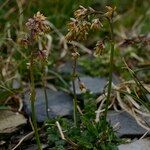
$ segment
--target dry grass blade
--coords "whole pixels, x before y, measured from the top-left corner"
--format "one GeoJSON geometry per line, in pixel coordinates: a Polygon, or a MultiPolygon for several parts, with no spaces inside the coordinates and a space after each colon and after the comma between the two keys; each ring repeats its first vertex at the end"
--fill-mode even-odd
{"type": "MultiPolygon", "coordinates": [[[[125,111],[135,118],[135,119],[139,125],[148,131],[150,130],[150,126],[148,124],[145,119],[146,117],[150,117],[150,113],[148,108],[147,108],[145,103],[140,97],[137,93],[137,92],[139,89],[139,87],[137,86],[135,81],[131,80],[132,81],[125,82],[117,85],[113,85],[113,92],[111,97],[111,101],[109,105],[109,108],[113,107],[116,111],[120,111],[122,110],[125,111]],[[117,104],[121,109],[121,110],[118,110],[117,108],[117,104]]],[[[97,98],[97,103],[99,103],[99,106],[96,112],[96,122],[99,121],[99,118],[103,111],[104,111],[104,107],[106,99],[105,96],[108,93],[105,93],[97,98]]],[[[150,91],[149,85],[143,84],[143,86],[146,90],[150,91]]]]}
{"type": "Polygon", "coordinates": [[[12,150],[16,150],[24,141],[29,139],[30,138],[34,135],[34,131],[33,131],[29,133],[28,134],[21,138],[17,145],[13,148],[12,149],[12,150]]]}

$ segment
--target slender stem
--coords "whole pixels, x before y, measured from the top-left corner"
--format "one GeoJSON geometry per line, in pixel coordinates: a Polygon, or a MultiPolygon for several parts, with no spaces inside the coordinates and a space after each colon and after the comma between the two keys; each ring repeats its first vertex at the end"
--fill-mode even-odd
{"type": "MultiPolygon", "coordinates": [[[[1,81],[3,81],[4,84],[5,82],[5,80],[1,69],[0,71],[0,75],[1,81]]],[[[1,68],[3,67],[1,66],[0,66],[1,68]]]]}
{"type": "Polygon", "coordinates": [[[111,50],[110,59],[109,74],[109,78],[108,89],[106,101],[106,105],[104,114],[105,120],[106,121],[107,114],[109,105],[111,92],[112,86],[112,77],[113,65],[114,51],[114,42],[113,27],[113,19],[109,19],[110,30],[111,36],[111,50]]]}
{"type": "Polygon", "coordinates": [[[30,73],[31,87],[31,98],[30,96],[31,103],[32,117],[33,124],[34,128],[35,136],[38,147],[38,150],[42,150],[42,149],[39,136],[38,131],[36,119],[35,104],[34,106],[35,102],[35,95],[36,97],[35,92],[35,86],[34,82],[33,67],[33,61],[34,57],[33,59],[33,54],[31,54],[30,65],[30,73]]]}
{"type": "Polygon", "coordinates": [[[73,102],[73,106],[74,108],[73,107],[74,111],[73,113],[74,123],[77,128],[77,102],[76,89],[75,85],[76,71],[76,59],[74,59],[73,70],[72,76],[73,76],[72,82],[73,88],[73,97],[74,95],[73,102]]]}
{"type": "Polygon", "coordinates": [[[42,65],[43,71],[42,82],[44,90],[45,101],[46,111],[47,118],[49,119],[49,112],[48,99],[46,88],[46,74],[45,65],[45,61],[42,65]]]}

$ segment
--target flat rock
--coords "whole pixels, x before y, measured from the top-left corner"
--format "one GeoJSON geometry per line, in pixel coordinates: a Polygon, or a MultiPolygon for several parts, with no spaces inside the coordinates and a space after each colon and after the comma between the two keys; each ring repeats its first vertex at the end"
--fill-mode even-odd
{"type": "MultiPolygon", "coordinates": [[[[105,78],[95,77],[91,77],[87,76],[85,77],[80,77],[81,82],[83,82],[88,90],[94,94],[101,94],[103,92],[104,88],[105,87],[107,83],[107,79],[105,78]]],[[[79,87],[78,79],[76,79],[75,82],[76,91],[77,95],[83,94],[82,93],[82,92],[79,87]]],[[[72,86],[72,82],[71,85],[71,90],[73,89],[72,86]]]]}
{"type": "MultiPolygon", "coordinates": [[[[119,129],[117,131],[117,135],[120,137],[132,137],[141,136],[147,131],[144,129],[140,126],[139,126],[134,118],[126,112],[122,112],[110,111],[108,114],[107,118],[110,122],[112,125],[113,126],[117,124],[118,122],[119,124],[119,129]]],[[[150,135],[150,131],[148,134],[150,135]]]]}
{"type": "Polygon", "coordinates": [[[123,144],[119,146],[118,147],[119,150],[150,150],[150,139],[140,139],[142,140],[138,140],[132,143],[127,144],[123,144]]]}
{"type": "MultiPolygon", "coordinates": [[[[72,116],[73,108],[73,106],[72,97],[66,93],[61,91],[53,91],[49,89],[47,89],[48,102],[49,110],[49,116],[50,118],[54,118],[58,116],[72,116]]],[[[36,88],[36,99],[35,103],[37,119],[38,122],[42,122],[45,121],[46,118],[47,120],[46,111],[45,101],[44,90],[41,88],[36,88]]],[[[24,105],[25,110],[28,115],[31,115],[30,97],[30,92],[26,92],[24,96],[24,105]]]]}
{"type": "Polygon", "coordinates": [[[10,110],[2,110],[4,109],[0,110],[0,134],[9,133],[11,133],[17,130],[18,129],[17,127],[27,123],[27,120],[26,119],[22,114],[16,113],[10,110]]]}

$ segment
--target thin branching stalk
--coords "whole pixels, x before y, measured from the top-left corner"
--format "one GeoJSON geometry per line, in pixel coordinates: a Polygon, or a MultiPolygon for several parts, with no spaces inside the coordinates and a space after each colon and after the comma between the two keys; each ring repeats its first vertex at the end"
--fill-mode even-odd
{"type": "Polygon", "coordinates": [[[114,37],[113,33],[114,35],[113,30],[113,19],[111,18],[112,19],[108,19],[108,20],[110,27],[111,41],[110,41],[111,43],[111,47],[110,60],[109,73],[109,77],[108,90],[107,94],[106,103],[104,115],[105,119],[106,120],[108,109],[110,100],[112,85],[112,79],[113,65],[114,51],[114,37]]]}
{"type": "Polygon", "coordinates": [[[35,99],[36,94],[35,90],[34,77],[33,71],[34,65],[33,67],[34,63],[34,60],[33,53],[31,54],[30,63],[30,73],[31,87],[31,95],[30,99],[31,103],[32,117],[33,124],[34,128],[35,136],[38,147],[38,150],[42,150],[42,149],[39,136],[38,131],[36,117],[35,107],[35,103],[36,97],[35,99]]]}
{"type": "Polygon", "coordinates": [[[47,62],[43,62],[42,66],[43,70],[42,81],[44,91],[45,101],[46,113],[48,120],[49,118],[49,112],[48,99],[46,88],[46,68],[45,63],[47,62]]]}
{"type": "Polygon", "coordinates": [[[73,111],[74,125],[77,126],[77,100],[76,89],[75,85],[76,71],[76,63],[77,65],[76,59],[74,59],[73,66],[72,78],[73,92],[73,98],[74,96],[73,101],[73,111]]]}
{"type": "Polygon", "coordinates": [[[77,47],[73,46],[73,50],[74,52],[72,54],[73,64],[72,79],[73,93],[73,98],[74,96],[73,101],[73,106],[74,112],[73,111],[74,124],[76,128],[77,126],[77,98],[76,91],[75,80],[77,76],[76,68],[77,66],[77,60],[79,56],[79,54],[76,50],[76,48],[77,47]]]}

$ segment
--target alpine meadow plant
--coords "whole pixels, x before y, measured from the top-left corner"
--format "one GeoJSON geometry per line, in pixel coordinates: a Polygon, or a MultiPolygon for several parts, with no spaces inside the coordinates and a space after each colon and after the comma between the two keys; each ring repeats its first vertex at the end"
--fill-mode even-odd
{"type": "MultiPolygon", "coordinates": [[[[74,12],[74,18],[71,18],[71,20],[68,24],[67,26],[68,28],[68,32],[66,36],[66,40],[70,43],[73,41],[80,42],[87,39],[89,31],[92,30],[101,30],[101,29],[103,26],[102,21],[107,20],[110,28],[110,38],[105,37],[103,41],[98,41],[94,49],[95,50],[94,55],[94,56],[99,57],[97,56],[102,55],[102,53],[105,48],[104,42],[107,40],[110,44],[110,58],[109,75],[109,79],[107,97],[106,102],[104,116],[106,122],[106,117],[107,115],[110,98],[112,81],[113,62],[114,52],[114,44],[113,25],[113,18],[116,7],[113,8],[109,6],[106,6],[106,10],[105,12],[94,10],[93,8],[89,7],[90,8],[85,8],[82,6],[80,6],[79,9],[74,12]]],[[[76,70],[77,59],[80,55],[78,51],[77,52],[77,48],[74,44],[73,46],[73,50],[72,54],[73,58],[73,75],[72,82],[73,86],[74,102],[74,122],[76,126],[77,124],[77,99],[75,85],[75,78],[79,78],[77,73],[76,70]]]]}
{"type": "MultiPolygon", "coordinates": [[[[27,35],[27,37],[21,40],[21,44],[22,43],[29,49],[30,53],[30,59],[28,65],[29,65],[30,77],[30,88],[31,94],[30,98],[31,104],[32,115],[32,119],[35,135],[36,141],[38,146],[38,150],[40,150],[42,149],[38,132],[36,117],[35,104],[36,99],[36,95],[34,79],[34,74],[35,60],[40,59],[42,63],[43,68],[45,68],[46,53],[45,49],[39,50],[41,49],[36,49],[36,45],[38,44],[38,39],[42,37],[42,36],[48,32],[49,32],[50,28],[48,24],[45,16],[39,12],[32,17],[33,18],[28,19],[28,21],[26,24],[28,30],[27,35]]],[[[43,78],[43,83],[45,88],[44,80],[43,78]]],[[[47,100],[46,94],[45,92],[45,96],[46,100],[47,100]]],[[[46,109],[47,107],[47,102],[46,103],[46,109]]],[[[44,74],[45,76],[45,73],[44,74]]]]}

